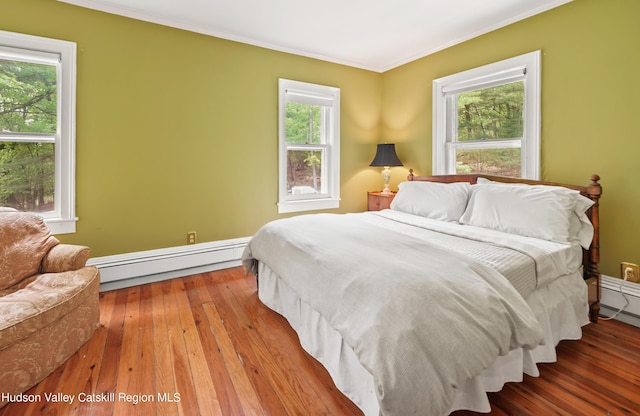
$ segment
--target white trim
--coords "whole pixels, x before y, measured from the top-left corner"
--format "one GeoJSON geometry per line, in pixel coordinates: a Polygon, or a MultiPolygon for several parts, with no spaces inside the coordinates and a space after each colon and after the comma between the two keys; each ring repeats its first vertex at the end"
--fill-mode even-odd
{"type": "Polygon", "coordinates": [[[278,213],[290,213],[304,211],[318,210],[339,208],[340,198],[318,198],[316,199],[310,199],[297,201],[291,200],[278,203],[278,213]]]}
{"type": "Polygon", "coordinates": [[[568,3],[574,0],[555,0],[543,5],[536,9],[527,11],[526,13],[509,18],[490,26],[484,27],[480,30],[470,33],[466,35],[445,43],[434,48],[424,50],[410,56],[405,59],[397,61],[380,69],[379,72],[384,72],[406,64],[449,48],[494,31],[512,24],[568,3]]]}
{"type": "Polygon", "coordinates": [[[279,78],[278,83],[278,172],[279,194],[277,206],[279,213],[288,213],[304,211],[339,208],[340,196],[340,88],[327,86],[279,78]],[[301,149],[307,148],[323,149],[324,153],[322,160],[322,188],[318,194],[289,195],[287,191],[287,151],[297,147],[301,149]],[[324,142],[317,144],[288,145],[286,139],[286,104],[289,102],[299,103],[323,106],[321,119],[324,142]]]}
{"type": "Polygon", "coordinates": [[[26,54],[23,48],[18,48],[0,45],[0,54],[7,58],[9,60],[14,60],[42,65],[57,66],[60,61],[61,57],[59,53],[46,52],[35,50],[29,50],[26,54]]]}
{"type": "Polygon", "coordinates": [[[343,59],[339,59],[329,56],[275,44],[235,34],[205,26],[195,24],[178,19],[170,18],[149,14],[138,10],[115,6],[98,1],[90,0],[57,0],[61,2],[130,18],[162,25],[183,30],[250,45],[276,51],[315,59],[381,73],[387,70],[383,67],[364,65],[362,63],[343,59]]]}
{"type": "MultiPolygon", "coordinates": [[[[49,64],[55,61],[51,56],[57,56],[57,94],[58,118],[56,134],[51,136],[55,139],[55,189],[54,194],[55,210],[48,212],[37,212],[43,218],[53,234],[74,233],[76,229],[75,202],[75,175],[76,169],[75,152],[76,114],[77,45],[73,42],[11,32],[0,31],[0,44],[9,47],[15,56],[19,51],[24,57],[33,53],[35,58],[32,63],[46,58],[52,61],[44,64],[49,64]]],[[[4,139],[11,140],[25,135],[3,135],[4,139]]],[[[41,141],[51,141],[45,138],[41,141]]]]}
{"type": "Polygon", "coordinates": [[[551,0],[537,8],[499,22],[442,44],[436,47],[423,50],[386,65],[366,65],[362,63],[314,53],[245,37],[199,25],[177,19],[151,15],[142,11],[129,8],[115,6],[111,4],[96,0],[57,0],[61,2],[130,18],[158,24],[215,37],[282,52],[321,60],[380,73],[385,72],[451,47],[536,15],[568,3],[574,0],[551,0]]]}
{"type": "Polygon", "coordinates": [[[603,316],[610,316],[625,305],[625,295],[630,304],[615,318],[635,326],[640,327],[640,284],[636,283],[627,282],[621,279],[605,275],[603,275],[601,281],[601,307],[605,309],[603,316]]]}
{"type": "Polygon", "coordinates": [[[251,237],[247,237],[182,246],[92,258],[86,264],[95,266],[100,270],[101,278],[101,291],[133,286],[143,284],[210,271],[239,266],[242,253],[251,237]]]}
{"type": "MultiPolygon", "coordinates": [[[[482,75],[471,79],[466,75],[466,71],[461,73],[450,76],[452,80],[442,87],[442,92],[446,94],[457,94],[475,90],[489,88],[495,86],[518,81],[523,79],[526,72],[526,65],[517,60],[515,66],[511,67],[508,62],[510,60],[500,61],[500,67],[506,66],[507,70],[493,71],[483,71],[482,75]],[[461,79],[455,82],[456,77],[461,79]]],[[[474,72],[485,67],[470,70],[474,72]]]]}

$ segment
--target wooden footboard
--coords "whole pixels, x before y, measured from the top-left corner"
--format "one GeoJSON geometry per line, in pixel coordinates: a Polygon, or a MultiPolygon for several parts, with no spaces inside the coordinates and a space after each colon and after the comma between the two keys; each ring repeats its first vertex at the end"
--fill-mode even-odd
{"type": "Polygon", "coordinates": [[[587,215],[594,227],[594,235],[589,249],[583,251],[583,260],[584,278],[589,287],[590,321],[597,322],[600,309],[601,287],[601,274],[599,270],[600,253],[599,234],[599,200],[602,193],[602,188],[599,183],[600,177],[594,174],[590,178],[590,184],[585,186],[505,177],[481,174],[463,174],[447,175],[425,176],[415,176],[411,168],[407,179],[410,181],[427,181],[447,183],[460,182],[467,182],[473,184],[477,183],[478,178],[485,178],[494,181],[508,183],[523,183],[533,185],[540,185],[559,186],[579,191],[584,196],[589,198],[594,201],[594,205],[587,211],[587,215]]]}

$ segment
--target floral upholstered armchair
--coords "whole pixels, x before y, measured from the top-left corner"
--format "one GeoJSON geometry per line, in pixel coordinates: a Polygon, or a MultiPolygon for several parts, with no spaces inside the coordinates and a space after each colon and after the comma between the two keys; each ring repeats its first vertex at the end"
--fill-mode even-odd
{"type": "MultiPolygon", "coordinates": [[[[94,267],[85,267],[89,254],[89,247],[62,244],[51,234],[42,219],[33,214],[0,210],[0,391],[12,395],[24,392],[42,380],[63,363],[90,339],[99,324],[99,306],[98,297],[100,280],[99,271],[94,267]]],[[[0,408],[7,403],[0,401],[0,408]]]]}

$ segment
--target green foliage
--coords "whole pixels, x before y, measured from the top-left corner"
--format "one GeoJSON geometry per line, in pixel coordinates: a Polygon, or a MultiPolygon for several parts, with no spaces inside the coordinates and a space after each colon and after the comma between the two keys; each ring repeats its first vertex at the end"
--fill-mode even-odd
{"type": "Polygon", "coordinates": [[[288,143],[297,143],[316,144],[320,143],[320,113],[321,107],[307,104],[289,102],[286,106],[286,139],[288,143]]]}
{"type": "Polygon", "coordinates": [[[456,153],[456,168],[458,173],[482,173],[513,177],[521,177],[521,148],[507,148],[505,149],[460,150],[456,153]]]}
{"type": "Polygon", "coordinates": [[[18,143],[14,142],[6,143],[0,142],[0,205],[13,207],[25,211],[42,211],[52,209],[54,190],[54,145],[50,143],[18,143]]]}
{"type": "MultiPolygon", "coordinates": [[[[520,81],[512,83],[462,93],[457,96],[458,111],[457,140],[461,142],[512,139],[521,139],[524,131],[524,83],[520,81]]],[[[456,153],[456,171],[460,173],[485,173],[516,177],[521,176],[521,152],[519,148],[502,148],[498,149],[460,150],[456,153]]]]}
{"type": "Polygon", "coordinates": [[[0,131],[19,132],[55,133],[57,128],[56,121],[57,96],[56,91],[56,68],[51,66],[19,62],[0,60],[0,131]]]}
{"type": "MultiPolygon", "coordinates": [[[[9,133],[38,133],[55,134],[57,130],[57,101],[56,68],[52,66],[4,60],[0,60],[0,132],[9,133]]],[[[52,209],[54,194],[54,177],[55,171],[54,144],[35,140],[21,141],[17,135],[14,141],[11,136],[7,136],[0,143],[0,205],[14,207],[21,210],[36,211],[43,211],[52,209]]]]}
{"type": "MultiPolygon", "coordinates": [[[[286,123],[285,127],[286,133],[286,142],[292,144],[318,144],[322,143],[321,131],[321,106],[290,102],[286,106],[286,123]]],[[[321,165],[321,152],[314,150],[306,151],[287,151],[288,163],[288,187],[303,185],[310,186],[317,190],[319,186],[318,181],[320,175],[319,168],[321,165]]]]}
{"type": "Polygon", "coordinates": [[[522,137],[523,131],[524,83],[522,81],[458,94],[458,141],[501,139],[516,138],[522,137]]]}

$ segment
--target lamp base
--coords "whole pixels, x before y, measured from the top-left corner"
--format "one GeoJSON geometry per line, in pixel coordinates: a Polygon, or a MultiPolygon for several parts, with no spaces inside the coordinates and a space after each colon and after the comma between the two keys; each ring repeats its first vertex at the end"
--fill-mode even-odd
{"type": "Polygon", "coordinates": [[[389,187],[389,183],[391,176],[390,166],[384,166],[383,170],[382,171],[382,176],[384,184],[384,188],[382,191],[383,194],[390,194],[392,193],[389,187]]]}

